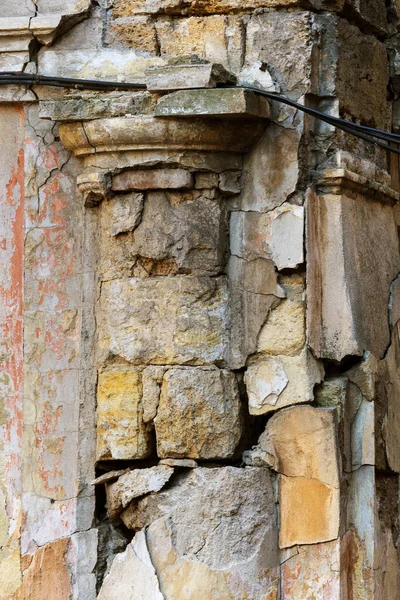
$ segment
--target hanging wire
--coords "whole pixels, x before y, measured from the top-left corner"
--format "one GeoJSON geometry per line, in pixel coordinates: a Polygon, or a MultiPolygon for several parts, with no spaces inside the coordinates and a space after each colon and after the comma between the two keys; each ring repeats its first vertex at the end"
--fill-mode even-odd
{"type": "MultiPolygon", "coordinates": [[[[389,144],[400,144],[400,135],[351,122],[351,121],[332,116],[318,110],[306,106],[277,93],[268,92],[258,88],[246,85],[223,84],[219,87],[230,88],[243,88],[274,101],[293,107],[311,116],[352,135],[374,144],[390,152],[400,155],[400,148],[389,144]]],[[[36,85],[95,91],[106,91],[119,90],[124,91],[147,90],[146,83],[118,82],[99,80],[68,78],[15,72],[0,73],[0,85],[22,85],[27,86],[36,85]]]]}

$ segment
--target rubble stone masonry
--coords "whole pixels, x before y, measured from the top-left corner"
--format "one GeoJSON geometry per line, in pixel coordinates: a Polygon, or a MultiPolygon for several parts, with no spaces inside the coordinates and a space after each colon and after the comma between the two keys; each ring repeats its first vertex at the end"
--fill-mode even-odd
{"type": "Polygon", "coordinates": [[[400,168],[397,156],[239,86],[246,85],[280,93],[307,106],[363,124],[400,133],[400,0],[0,0],[0,73],[15,71],[52,76],[140,83],[148,87],[131,91],[0,85],[0,600],[398,600],[400,591],[400,242],[400,168]]]}

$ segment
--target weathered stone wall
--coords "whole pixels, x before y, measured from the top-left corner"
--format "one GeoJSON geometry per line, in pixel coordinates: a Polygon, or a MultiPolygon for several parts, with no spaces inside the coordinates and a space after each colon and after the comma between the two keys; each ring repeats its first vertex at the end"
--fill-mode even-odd
{"type": "Polygon", "coordinates": [[[315,120],[294,109],[238,89],[223,89],[216,84],[235,81],[283,94],[306,105],[374,127],[399,131],[399,7],[395,0],[170,0],[28,1],[19,5],[0,0],[0,72],[20,70],[47,75],[147,83],[147,91],[94,91],[0,86],[0,429],[0,599],[109,600],[222,600],[396,599],[399,586],[400,306],[399,191],[398,161],[379,148],[315,120]]]}

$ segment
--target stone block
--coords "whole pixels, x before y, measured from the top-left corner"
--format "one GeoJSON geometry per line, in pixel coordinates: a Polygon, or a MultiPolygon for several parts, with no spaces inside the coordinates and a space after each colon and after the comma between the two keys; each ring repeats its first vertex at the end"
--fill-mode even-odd
{"type": "Polygon", "coordinates": [[[174,471],[172,467],[164,465],[160,465],[149,468],[139,469],[134,469],[127,473],[120,476],[116,482],[106,484],[107,506],[107,512],[110,518],[114,518],[135,499],[146,495],[152,492],[156,492],[160,491],[173,475],[174,471]]]}
{"type": "Polygon", "coordinates": [[[144,458],[150,454],[152,447],[152,440],[150,431],[143,421],[142,389],[140,372],[129,367],[116,367],[99,372],[97,395],[97,460],[123,460],[144,458]]]}
{"type": "Polygon", "coordinates": [[[399,323],[393,328],[392,335],[392,342],[388,350],[386,357],[385,365],[382,369],[381,378],[385,388],[387,397],[387,411],[383,425],[383,436],[387,461],[391,469],[396,473],[400,473],[400,451],[398,441],[400,438],[400,377],[399,373],[400,355],[400,333],[399,323]]]}
{"type": "Polygon", "coordinates": [[[149,279],[131,278],[104,282],[102,286],[99,344],[99,350],[104,355],[114,355],[136,364],[179,364],[191,362],[197,364],[225,361],[228,348],[228,292],[226,279],[222,277],[216,278],[181,276],[171,278],[157,277],[149,279]]]}
{"type": "Polygon", "coordinates": [[[182,90],[163,96],[158,102],[155,111],[155,115],[159,117],[185,116],[190,117],[198,115],[217,117],[232,116],[232,117],[259,118],[265,119],[269,118],[270,112],[270,107],[269,100],[251,91],[240,88],[220,88],[216,89],[199,89],[182,90]]]}
{"type": "MultiPolygon", "coordinates": [[[[121,237],[110,238],[109,233],[116,226],[113,208],[113,202],[103,203],[102,208],[100,235],[100,273],[105,280],[132,274],[140,276],[138,269],[141,264],[144,276],[181,273],[198,275],[217,274],[221,272],[227,244],[227,215],[226,206],[216,198],[213,190],[196,191],[190,192],[177,192],[173,193],[153,192],[147,194],[140,223],[132,234],[128,233],[121,237]]],[[[136,211],[132,210],[128,222],[130,226],[135,216],[136,211]]],[[[115,200],[118,206],[119,194],[115,200]]]]}
{"type": "Polygon", "coordinates": [[[316,356],[341,361],[345,356],[356,355],[360,356],[368,350],[378,359],[382,357],[389,343],[389,326],[388,307],[391,284],[399,271],[400,263],[397,231],[392,207],[361,195],[354,196],[346,193],[339,195],[329,194],[319,195],[309,192],[307,204],[307,257],[308,301],[307,305],[308,333],[309,344],[316,356]]]}
{"type": "Polygon", "coordinates": [[[235,195],[241,193],[241,172],[236,171],[226,172],[220,174],[219,179],[219,188],[223,194],[228,195],[235,195]]]}
{"type": "Polygon", "coordinates": [[[370,352],[366,352],[362,361],[358,365],[347,371],[347,377],[352,383],[356,385],[366,400],[372,401],[375,397],[376,393],[376,387],[379,376],[379,362],[370,352]]]}
{"type": "Polygon", "coordinates": [[[296,99],[304,95],[311,87],[313,46],[315,42],[315,34],[313,30],[312,13],[304,11],[286,12],[273,11],[254,15],[250,19],[246,29],[246,51],[244,67],[247,67],[258,61],[267,64],[269,71],[273,73],[274,79],[278,84],[283,92],[296,99]]]}
{"type": "Polygon", "coordinates": [[[189,189],[193,187],[193,177],[191,173],[183,169],[150,169],[146,170],[137,170],[125,171],[120,174],[113,177],[112,186],[112,191],[142,190],[165,189],[189,189]]]}
{"type": "Polygon", "coordinates": [[[231,213],[231,252],[239,257],[250,258],[258,255],[272,260],[279,270],[286,268],[295,268],[304,262],[304,207],[285,203],[275,209],[266,213],[235,211],[231,213]]]}
{"type": "Polygon", "coordinates": [[[306,308],[305,303],[300,300],[293,300],[288,298],[281,301],[278,306],[271,310],[264,325],[261,330],[258,338],[257,351],[263,353],[270,355],[284,355],[293,356],[299,354],[305,346],[306,337],[305,326],[305,316],[306,308]]]}
{"type": "Polygon", "coordinates": [[[244,159],[244,167],[242,183],[243,190],[238,206],[241,210],[266,213],[282,205],[289,196],[296,191],[299,173],[298,148],[301,134],[297,129],[281,127],[275,124],[269,124],[263,137],[244,159]]]}
{"type": "Polygon", "coordinates": [[[385,0],[375,0],[371,1],[365,0],[346,0],[345,7],[346,12],[351,15],[354,20],[361,21],[362,24],[375,32],[380,34],[387,33],[387,25],[386,5],[385,0]]]}
{"type": "MultiPolygon", "coordinates": [[[[234,72],[240,68],[244,47],[243,30],[241,18],[237,16],[212,15],[203,17],[192,17],[175,20],[170,19],[160,20],[156,25],[160,49],[161,57],[172,57],[192,55],[197,55],[200,59],[223,65],[227,69],[234,72]]],[[[189,79],[187,84],[181,87],[188,88],[189,79]]],[[[197,87],[209,87],[209,85],[195,86],[197,87]]]]}
{"type": "Polygon", "coordinates": [[[297,544],[313,544],[336,539],[339,534],[340,500],[339,489],[330,486],[318,480],[297,477],[293,478],[280,475],[280,523],[279,544],[281,548],[291,547],[297,544]]]}
{"type": "Polygon", "coordinates": [[[335,420],[335,409],[316,408],[309,406],[294,406],[277,413],[268,421],[266,429],[259,439],[259,445],[262,450],[269,455],[272,467],[277,471],[290,478],[305,478],[319,480],[328,485],[335,488],[339,488],[338,453],[335,420]]]}
{"type": "Polygon", "coordinates": [[[245,380],[249,401],[249,408],[250,414],[258,415],[277,410],[289,405],[314,401],[314,386],[323,379],[324,372],[322,364],[316,361],[308,350],[304,349],[299,355],[291,356],[267,356],[260,358],[249,366],[245,374],[245,380]]]}
{"type": "Polygon", "coordinates": [[[258,599],[275,596],[278,584],[277,528],[274,497],[271,475],[269,469],[223,467],[215,468],[197,468],[182,473],[179,480],[157,494],[152,494],[132,505],[122,514],[126,524],[139,530],[148,524],[147,535],[148,548],[165,598],[181,598],[183,589],[188,600],[215,598],[216,589],[224,600],[233,600],[244,597],[258,599]]]}
{"type": "Polygon", "coordinates": [[[67,559],[67,553],[69,542],[69,538],[61,538],[39,548],[31,557],[30,562],[24,570],[24,574],[22,584],[14,598],[29,598],[33,600],[38,600],[48,594],[52,597],[62,600],[66,600],[71,597],[71,585],[67,559]]]}
{"type": "MultiPolygon", "coordinates": [[[[146,72],[146,83],[148,91],[172,91],[190,89],[183,97],[189,107],[194,111],[193,102],[196,98],[190,90],[194,88],[215,88],[218,84],[222,84],[226,83],[235,84],[236,80],[234,76],[227,71],[222,65],[215,63],[206,63],[204,64],[181,64],[149,68],[146,72]]],[[[157,105],[158,110],[162,116],[166,116],[165,112],[171,116],[176,96],[171,99],[169,95],[157,105]]],[[[209,101],[216,111],[215,102],[220,96],[218,94],[211,96],[209,101]]],[[[203,100],[201,105],[205,110],[205,106],[206,99],[210,96],[204,95],[204,92],[197,92],[203,100]]],[[[179,44],[174,48],[175,52],[179,49],[179,44]]],[[[166,39],[164,43],[168,43],[166,39]]]]}
{"type": "Polygon", "coordinates": [[[142,373],[143,397],[143,416],[144,422],[151,422],[156,417],[158,408],[161,390],[161,386],[166,368],[161,366],[149,366],[144,369],[142,373]]]}
{"type": "Polygon", "coordinates": [[[158,51],[158,47],[157,34],[155,26],[148,18],[139,16],[138,17],[115,19],[111,21],[109,35],[107,40],[110,45],[121,44],[133,49],[138,52],[148,54],[156,55],[158,51]]]}
{"type": "Polygon", "coordinates": [[[191,368],[174,368],[167,371],[163,380],[157,415],[154,421],[156,433],[158,457],[165,458],[220,459],[233,457],[242,435],[241,409],[237,382],[233,373],[215,368],[191,368]]]}
{"type": "MultiPolygon", "coordinates": [[[[387,53],[385,45],[374,36],[366,35],[353,25],[344,20],[338,20],[336,26],[336,36],[338,53],[336,71],[336,92],[339,102],[341,116],[363,122],[370,126],[385,129],[387,120],[387,89],[389,73],[387,53]],[[367,97],[369,102],[364,102],[367,97]]],[[[379,12],[375,2],[363,2],[364,6],[369,5],[379,12]]],[[[359,0],[355,0],[354,4],[358,4],[359,0]]],[[[383,8],[382,15],[386,14],[383,8]]]]}
{"type": "Polygon", "coordinates": [[[122,194],[112,198],[109,202],[112,215],[112,221],[110,231],[110,235],[114,236],[120,233],[124,233],[135,230],[141,220],[143,208],[144,198],[143,194],[135,193],[129,194],[122,194]]]}
{"type": "Polygon", "coordinates": [[[140,92],[136,93],[119,91],[117,92],[108,92],[107,94],[82,92],[80,98],[66,98],[54,100],[42,100],[40,103],[40,117],[44,119],[63,122],[79,121],[97,118],[109,118],[123,116],[127,114],[146,114],[151,111],[153,98],[146,92],[140,92]]]}
{"type": "Polygon", "coordinates": [[[217,188],[218,184],[219,178],[217,173],[204,173],[200,172],[196,173],[195,180],[195,189],[210,189],[217,188]]]}

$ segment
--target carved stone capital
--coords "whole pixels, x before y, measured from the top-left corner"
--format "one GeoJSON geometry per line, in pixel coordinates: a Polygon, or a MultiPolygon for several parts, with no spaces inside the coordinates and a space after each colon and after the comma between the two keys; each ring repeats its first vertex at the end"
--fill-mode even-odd
{"type": "Polygon", "coordinates": [[[85,173],[77,177],[77,186],[84,198],[85,206],[92,207],[100,203],[107,195],[111,188],[111,179],[107,174],[96,172],[85,173]]]}

